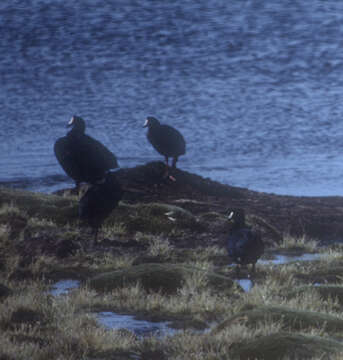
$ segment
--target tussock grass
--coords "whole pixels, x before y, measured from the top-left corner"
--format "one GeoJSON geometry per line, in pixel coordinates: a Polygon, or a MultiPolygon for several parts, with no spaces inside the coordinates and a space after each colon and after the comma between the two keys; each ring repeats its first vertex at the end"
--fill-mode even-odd
{"type": "Polygon", "coordinates": [[[114,223],[114,224],[106,226],[104,225],[102,228],[102,232],[103,230],[104,237],[111,238],[124,235],[127,233],[127,229],[124,223],[114,223]]]}
{"type": "Polygon", "coordinates": [[[325,249],[325,253],[323,253],[319,260],[320,265],[325,266],[336,264],[336,265],[341,264],[343,265],[343,252],[339,249],[325,249]]]}
{"type": "Polygon", "coordinates": [[[282,242],[278,246],[282,249],[298,249],[296,250],[302,249],[303,251],[314,252],[318,252],[318,241],[314,239],[310,239],[305,235],[304,235],[300,237],[295,237],[288,234],[284,234],[282,242]]]}
{"type": "MultiPolygon", "coordinates": [[[[170,294],[166,295],[160,292],[150,292],[145,290],[139,282],[129,285],[123,287],[119,287],[110,292],[98,293],[86,287],[75,291],[71,295],[79,306],[85,308],[97,308],[127,311],[132,313],[132,309],[140,313],[160,314],[180,316],[187,314],[199,319],[214,319],[229,311],[232,306],[232,299],[220,293],[216,293],[212,289],[208,287],[208,280],[204,271],[196,271],[188,274],[181,288],[174,294],[170,294]]],[[[204,264],[198,264],[197,268],[201,269],[204,264]]]]}
{"type": "Polygon", "coordinates": [[[133,255],[127,254],[120,255],[109,252],[98,257],[94,257],[90,259],[91,263],[88,264],[89,268],[93,271],[99,271],[103,272],[124,268],[131,266],[133,261],[135,257],[133,255]]]}
{"type": "Polygon", "coordinates": [[[163,354],[165,358],[180,359],[200,359],[204,360],[227,359],[233,344],[243,341],[247,341],[264,335],[268,335],[280,332],[280,325],[277,323],[272,323],[262,322],[258,323],[254,329],[246,327],[243,323],[238,322],[231,327],[226,329],[220,333],[213,335],[212,333],[202,334],[198,334],[188,331],[183,331],[173,336],[166,337],[157,342],[155,338],[148,338],[139,344],[138,351],[143,354],[152,349],[155,354],[163,354]]]}
{"type": "Polygon", "coordinates": [[[4,246],[8,241],[9,240],[10,232],[10,226],[6,224],[2,224],[1,226],[0,224],[0,245],[4,246]]]}
{"type": "MultiPolygon", "coordinates": [[[[285,321],[266,318],[249,325],[245,318],[239,318],[221,331],[215,332],[209,328],[221,323],[244,310],[256,307],[278,307],[292,310],[313,312],[319,315],[333,315],[343,320],[342,309],[338,297],[330,296],[324,298],[315,287],[305,289],[288,296],[291,291],[307,283],[310,276],[316,272],[335,272],[337,283],[341,283],[339,270],[343,268],[343,258],[340,247],[332,247],[317,261],[305,263],[300,262],[283,265],[258,264],[256,273],[249,278],[255,283],[250,292],[245,293],[232,283],[233,272],[226,265],[226,249],[218,246],[198,247],[190,249],[178,248],[178,241],[185,243],[189,236],[193,241],[213,226],[213,222],[198,221],[203,218],[212,219],[203,213],[196,216],[180,207],[154,203],[132,205],[121,202],[104,224],[103,233],[106,238],[113,239],[117,237],[138,241],[137,249],[98,248],[91,252],[82,250],[62,260],[54,256],[38,255],[27,262],[23,261],[23,254],[19,255],[18,247],[31,241],[72,240],[76,242],[86,242],[90,239],[79,230],[77,216],[77,199],[70,197],[63,198],[24,192],[0,192],[1,197],[0,206],[0,284],[8,287],[13,291],[0,298],[0,358],[19,359],[110,359],[114,358],[171,359],[194,359],[207,360],[232,358],[234,349],[252,346],[262,348],[273,341],[289,335],[292,341],[296,338],[292,324],[285,328],[285,321]],[[85,286],[73,290],[67,295],[54,297],[48,293],[48,285],[44,278],[55,279],[74,273],[78,279],[92,278],[101,273],[116,271],[126,273],[133,269],[135,260],[140,257],[164,259],[155,269],[162,269],[169,266],[168,280],[180,276],[181,280],[172,292],[152,291],[139,282],[127,283],[110,291],[98,292],[85,286]],[[154,337],[140,339],[130,332],[104,330],[91,312],[109,310],[123,313],[138,314],[142,317],[173,321],[174,325],[184,330],[164,338],[154,337]],[[32,278],[41,280],[27,281],[12,277],[18,270],[32,274],[32,278]],[[209,273],[221,283],[213,285],[209,273]],[[175,272],[183,268],[182,276],[175,272]],[[203,333],[195,330],[207,328],[203,333]]],[[[289,251],[318,252],[318,243],[305,237],[297,238],[285,236],[280,248],[289,251]]],[[[328,340],[331,336],[324,325],[300,329],[299,342],[304,334],[312,339],[328,340]]],[[[217,221],[219,226],[223,220],[220,214],[212,214],[213,221],[217,221]]],[[[341,359],[338,355],[330,354],[330,359],[341,359]]],[[[285,353],[284,359],[297,359],[285,353]]],[[[141,262],[142,267],[137,269],[143,271],[146,264],[141,262]]],[[[326,358],[313,354],[314,359],[326,358]]]]}
{"type": "Polygon", "coordinates": [[[41,218],[31,217],[28,222],[28,225],[32,227],[43,229],[49,229],[56,228],[57,226],[55,222],[51,219],[47,219],[41,218]]]}
{"type": "Polygon", "coordinates": [[[16,215],[27,216],[27,215],[26,211],[22,210],[12,202],[8,202],[10,203],[3,203],[0,207],[0,216],[16,215]]]}
{"type": "Polygon", "coordinates": [[[0,306],[0,352],[2,356],[12,357],[16,359],[44,359],[48,356],[52,359],[80,359],[92,353],[118,350],[123,351],[136,345],[135,337],[126,336],[114,331],[107,331],[98,325],[93,317],[78,311],[72,298],[64,297],[52,298],[46,291],[46,285],[36,282],[20,287],[14,295],[7,298],[0,306]]]}
{"type": "Polygon", "coordinates": [[[159,256],[164,257],[170,255],[173,249],[173,248],[167,239],[165,239],[160,236],[151,236],[150,239],[149,243],[148,254],[152,256],[159,256]]]}

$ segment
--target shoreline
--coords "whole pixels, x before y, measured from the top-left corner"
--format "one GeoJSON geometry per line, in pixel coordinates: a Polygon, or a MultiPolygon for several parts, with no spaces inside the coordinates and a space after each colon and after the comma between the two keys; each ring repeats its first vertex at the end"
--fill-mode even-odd
{"type": "MultiPolygon", "coordinates": [[[[208,212],[215,211],[223,214],[227,208],[243,208],[249,216],[266,223],[278,233],[273,240],[279,242],[284,234],[299,237],[304,236],[322,241],[327,243],[343,241],[343,196],[318,197],[279,195],[251,190],[243,188],[226,185],[210,179],[178,169],[173,169],[172,175],[176,178],[175,182],[163,179],[164,163],[157,161],[130,168],[123,168],[116,171],[117,179],[128,192],[124,195],[124,201],[131,204],[155,202],[176,205],[190,211],[196,215],[201,212],[208,212]]],[[[74,195],[73,189],[56,190],[53,194],[37,193],[46,196],[50,196],[54,194],[63,196],[74,195]]],[[[0,205],[9,200],[7,196],[0,196],[0,205]]],[[[10,189],[14,191],[31,192],[27,190],[10,189]]],[[[0,185],[0,189],[9,189],[0,185]]]]}

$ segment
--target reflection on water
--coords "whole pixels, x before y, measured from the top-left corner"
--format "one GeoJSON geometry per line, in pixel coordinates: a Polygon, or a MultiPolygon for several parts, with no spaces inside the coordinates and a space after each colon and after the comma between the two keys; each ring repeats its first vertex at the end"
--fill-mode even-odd
{"type": "Polygon", "coordinates": [[[317,260],[319,259],[321,255],[319,254],[314,254],[306,253],[304,254],[295,256],[289,255],[277,255],[272,259],[265,260],[259,259],[258,262],[259,264],[264,265],[271,264],[280,265],[298,261],[312,261],[317,260]]]}
{"type": "Polygon", "coordinates": [[[253,286],[253,282],[249,279],[235,279],[234,281],[239,285],[242,287],[245,292],[249,292],[251,290],[253,286]]]}
{"type": "Polygon", "coordinates": [[[125,315],[119,314],[112,312],[100,312],[96,313],[96,317],[100,323],[109,329],[126,329],[132,332],[141,337],[155,335],[159,336],[172,335],[176,333],[176,330],[170,327],[169,326],[169,322],[165,321],[161,322],[153,322],[144,320],[140,320],[131,315],[125,315]]]}
{"type": "Polygon", "coordinates": [[[53,285],[51,290],[50,293],[55,296],[63,295],[66,294],[72,289],[79,287],[80,283],[78,280],[67,279],[65,280],[61,280],[57,282],[53,285]]]}

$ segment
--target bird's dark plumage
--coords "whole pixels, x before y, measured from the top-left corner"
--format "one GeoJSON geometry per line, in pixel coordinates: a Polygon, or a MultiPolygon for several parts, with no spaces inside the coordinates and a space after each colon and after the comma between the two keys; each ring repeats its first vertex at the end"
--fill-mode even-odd
{"type": "Polygon", "coordinates": [[[106,218],[118,204],[122,197],[123,193],[121,186],[117,180],[115,174],[108,172],[106,175],[104,180],[100,183],[91,185],[90,187],[81,198],[79,202],[79,218],[95,230],[95,242],[97,237],[97,233],[103,222],[106,218]]]}
{"type": "MultiPolygon", "coordinates": [[[[229,219],[232,223],[228,239],[228,255],[232,258],[233,262],[240,266],[245,265],[252,264],[253,271],[255,271],[255,265],[257,261],[262,255],[264,251],[264,244],[261,238],[261,234],[249,227],[245,223],[245,214],[243,209],[228,210],[229,219]]],[[[237,272],[239,271],[239,267],[237,267],[237,272]]]]}
{"type": "Polygon", "coordinates": [[[85,123],[83,119],[74,115],[68,125],[73,127],[66,136],[59,138],[54,145],[54,150],[56,158],[64,170],[75,182],[77,187],[82,182],[86,182],[92,184],[104,178],[105,175],[108,170],[118,167],[117,159],[114,154],[110,151],[100,142],[85,134],[85,123]]]}
{"type": "Polygon", "coordinates": [[[167,169],[168,171],[168,161],[169,157],[173,158],[172,166],[175,167],[179,156],[185,154],[186,150],[186,144],[184,138],[180,132],[174,128],[168,125],[162,125],[156,118],[152,117],[147,117],[144,127],[148,127],[147,137],[149,141],[158,152],[165,157],[167,169]]]}

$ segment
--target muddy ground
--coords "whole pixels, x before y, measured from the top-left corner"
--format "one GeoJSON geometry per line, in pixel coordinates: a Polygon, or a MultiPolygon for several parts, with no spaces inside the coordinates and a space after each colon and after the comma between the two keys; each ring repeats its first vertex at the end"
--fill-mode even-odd
{"type": "Polygon", "coordinates": [[[284,196],[253,191],[243,188],[230,186],[178,169],[173,170],[172,175],[177,180],[163,179],[164,166],[163,162],[152,162],[145,165],[126,169],[120,169],[117,173],[119,181],[130,191],[124,198],[133,202],[150,202],[155,201],[173,204],[178,204],[183,207],[188,207],[194,213],[208,211],[224,212],[228,208],[243,208],[248,215],[253,215],[264,220],[282,234],[288,233],[293,236],[300,237],[304,235],[308,237],[330,242],[343,240],[343,197],[339,196],[329,197],[308,197],[284,196]],[[194,200],[204,204],[199,204],[187,202],[182,203],[182,199],[194,200]]]}

